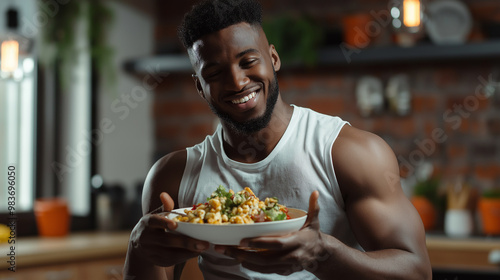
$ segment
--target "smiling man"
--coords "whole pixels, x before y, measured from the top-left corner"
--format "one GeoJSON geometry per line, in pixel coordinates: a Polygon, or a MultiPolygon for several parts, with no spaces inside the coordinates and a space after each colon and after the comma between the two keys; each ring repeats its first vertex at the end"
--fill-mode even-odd
{"type": "Polygon", "coordinates": [[[180,36],[188,52],[194,71],[193,77],[196,90],[222,122],[215,133],[196,146],[166,155],[153,166],[145,183],[143,197],[143,216],[132,232],[124,271],[126,276],[136,279],[174,279],[174,270],[191,258],[199,256],[199,265],[206,279],[430,279],[431,273],[422,224],[416,211],[404,195],[398,181],[386,178],[399,178],[399,169],[393,152],[382,139],[373,134],[356,129],[340,118],[317,113],[309,109],[286,104],[281,98],[276,72],[282,67],[279,56],[273,45],[269,43],[261,26],[261,6],[254,0],[213,0],[201,2],[186,15],[180,30],[180,36]],[[237,191],[249,185],[258,197],[278,197],[281,203],[290,207],[308,209],[308,219],[300,231],[284,236],[255,238],[242,240],[241,247],[216,246],[175,233],[176,222],[151,213],[160,206],[165,210],[189,206],[204,200],[220,184],[237,191]],[[249,251],[242,247],[251,247],[265,249],[249,251]]]}

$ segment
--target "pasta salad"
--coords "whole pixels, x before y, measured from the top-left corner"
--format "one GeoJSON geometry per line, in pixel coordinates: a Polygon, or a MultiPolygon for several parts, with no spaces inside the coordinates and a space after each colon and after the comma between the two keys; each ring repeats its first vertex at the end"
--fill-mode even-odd
{"type": "Polygon", "coordinates": [[[175,217],[176,221],[193,223],[208,224],[249,224],[261,222],[274,221],[289,219],[287,207],[278,203],[278,199],[274,197],[267,198],[263,201],[259,200],[250,188],[246,187],[243,190],[236,193],[231,189],[228,191],[221,185],[207,198],[207,202],[195,204],[191,210],[185,210],[186,216],[179,216],[175,217]]]}

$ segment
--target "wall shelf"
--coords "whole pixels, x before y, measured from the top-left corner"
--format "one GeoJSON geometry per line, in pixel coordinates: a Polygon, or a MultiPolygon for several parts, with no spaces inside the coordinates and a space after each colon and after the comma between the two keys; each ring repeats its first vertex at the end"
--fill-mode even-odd
{"type": "Polygon", "coordinates": [[[129,60],[124,63],[124,68],[126,72],[137,74],[169,73],[186,72],[192,72],[192,66],[188,56],[183,54],[166,54],[164,55],[159,55],[129,60]]]}
{"type": "Polygon", "coordinates": [[[324,49],[319,52],[319,60],[321,65],[336,65],[365,64],[388,63],[397,63],[435,61],[469,60],[476,59],[500,59],[500,40],[494,41],[490,41],[471,43],[460,45],[436,45],[429,43],[417,45],[410,47],[388,46],[390,47],[376,47],[364,49],[350,50],[339,46],[335,48],[324,49]]]}
{"type": "MultiPolygon", "coordinates": [[[[397,63],[439,61],[489,60],[500,59],[500,40],[471,43],[460,45],[435,45],[430,43],[417,45],[410,47],[404,47],[392,46],[350,50],[339,45],[339,46],[326,48],[319,51],[319,66],[345,66],[364,65],[386,63],[397,63]]],[[[137,74],[160,73],[188,73],[192,72],[191,64],[187,55],[183,54],[167,54],[129,60],[124,63],[124,67],[126,71],[137,74]]]]}

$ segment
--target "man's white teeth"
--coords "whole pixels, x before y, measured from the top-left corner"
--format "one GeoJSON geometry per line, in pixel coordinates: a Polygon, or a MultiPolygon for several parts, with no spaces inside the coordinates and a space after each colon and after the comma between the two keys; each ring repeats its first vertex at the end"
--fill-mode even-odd
{"type": "Polygon", "coordinates": [[[240,104],[245,103],[252,99],[256,96],[256,92],[252,92],[252,93],[248,95],[241,98],[241,99],[230,101],[234,104],[240,104]]]}

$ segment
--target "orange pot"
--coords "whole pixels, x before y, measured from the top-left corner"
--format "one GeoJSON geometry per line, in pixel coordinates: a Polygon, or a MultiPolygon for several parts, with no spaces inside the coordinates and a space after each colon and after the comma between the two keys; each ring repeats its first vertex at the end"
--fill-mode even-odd
{"type": "Polygon", "coordinates": [[[371,33],[370,25],[373,21],[373,17],[369,14],[365,13],[359,13],[357,14],[348,15],[342,18],[344,37],[344,42],[348,45],[352,47],[359,48],[365,48],[370,44],[374,34],[371,33]]]}
{"type": "Polygon", "coordinates": [[[67,235],[69,231],[70,219],[70,215],[67,203],[65,200],[57,198],[44,198],[40,199],[37,199],[34,204],[34,210],[37,223],[38,231],[40,236],[52,237],[63,236],[67,235]]]}
{"type": "Polygon", "coordinates": [[[413,205],[416,209],[420,216],[426,231],[433,229],[435,225],[436,221],[436,216],[437,216],[435,207],[434,206],[426,197],[420,196],[414,196],[410,199],[413,205]]]}
{"type": "Polygon", "coordinates": [[[500,235],[500,199],[482,198],[479,201],[479,210],[482,220],[483,232],[488,235],[500,235]]]}

